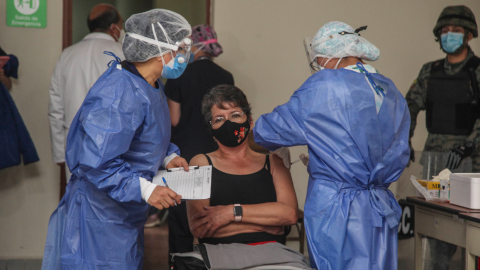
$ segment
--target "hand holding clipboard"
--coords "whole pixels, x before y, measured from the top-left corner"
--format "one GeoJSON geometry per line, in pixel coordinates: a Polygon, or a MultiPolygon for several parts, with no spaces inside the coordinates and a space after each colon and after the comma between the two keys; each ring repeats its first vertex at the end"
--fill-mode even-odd
{"type": "Polygon", "coordinates": [[[182,168],[187,171],[189,170],[188,162],[183,158],[179,156],[175,156],[166,166],[166,169],[173,169],[182,168]]]}
{"type": "Polygon", "coordinates": [[[182,196],[182,200],[193,200],[206,199],[210,198],[211,184],[212,166],[205,166],[201,167],[197,166],[189,167],[189,171],[184,170],[184,168],[175,168],[158,171],[156,176],[153,178],[152,182],[157,185],[166,186],[163,180],[165,178],[169,188],[178,194],[182,196]]]}

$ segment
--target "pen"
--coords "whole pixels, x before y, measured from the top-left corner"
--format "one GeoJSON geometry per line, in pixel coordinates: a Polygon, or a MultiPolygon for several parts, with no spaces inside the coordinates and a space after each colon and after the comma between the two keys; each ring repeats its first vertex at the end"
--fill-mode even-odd
{"type": "MultiPolygon", "coordinates": [[[[167,183],[165,178],[163,176],[162,178],[164,183],[167,188],[169,188],[169,187],[167,183]]],[[[177,206],[177,204],[175,200],[174,201],[175,206],[177,206]]]]}

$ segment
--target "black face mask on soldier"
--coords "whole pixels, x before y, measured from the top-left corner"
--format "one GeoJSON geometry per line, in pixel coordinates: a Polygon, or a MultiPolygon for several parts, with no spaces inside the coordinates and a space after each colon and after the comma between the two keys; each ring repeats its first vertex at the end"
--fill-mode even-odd
{"type": "Polygon", "coordinates": [[[247,136],[250,131],[250,126],[248,118],[244,123],[236,123],[229,120],[226,120],[220,128],[216,129],[212,129],[212,133],[215,138],[219,142],[223,145],[229,147],[234,147],[238,146],[244,142],[247,136]]]}

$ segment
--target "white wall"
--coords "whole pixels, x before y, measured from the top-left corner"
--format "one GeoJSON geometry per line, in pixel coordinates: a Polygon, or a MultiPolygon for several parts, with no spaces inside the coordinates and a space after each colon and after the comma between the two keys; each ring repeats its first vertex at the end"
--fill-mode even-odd
{"type": "Polygon", "coordinates": [[[58,166],[52,163],[50,147],[50,137],[47,113],[48,109],[50,78],[57,60],[61,52],[62,38],[62,0],[48,0],[47,13],[47,28],[30,28],[6,27],[6,1],[0,1],[0,45],[7,53],[17,55],[20,63],[18,80],[13,79],[14,83],[11,93],[21,115],[28,129],[33,140],[41,161],[27,166],[21,165],[16,167],[0,170],[0,258],[42,258],[49,218],[59,201],[59,171],[58,166]]]}
{"type": "MultiPolygon", "coordinates": [[[[310,76],[302,41],[307,36],[313,36],[326,23],[333,20],[342,21],[356,28],[368,24],[368,29],[360,33],[378,47],[382,53],[380,59],[372,64],[379,72],[393,80],[400,91],[405,95],[424,63],[445,57],[434,40],[432,30],[444,6],[462,4],[471,8],[480,24],[480,1],[476,0],[455,1],[449,0],[405,0],[401,1],[367,0],[362,1],[348,0],[326,0],[322,1],[304,0],[234,0],[214,1],[214,26],[224,53],[216,61],[234,75],[236,85],[245,92],[253,107],[254,117],[272,111],[275,106],[287,102],[291,94],[310,76]]],[[[293,166],[292,170],[299,203],[302,209],[305,198],[308,175],[304,166],[298,164],[293,166]]],[[[413,144],[415,149],[422,150],[427,134],[424,120],[425,116],[422,112],[418,117],[418,122],[413,144]]],[[[475,53],[480,56],[480,41],[475,38],[470,44],[475,53]]],[[[293,160],[302,152],[306,152],[306,147],[296,147],[291,150],[293,160]]]]}
{"type": "MultiPolygon", "coordinates": [[[[305,58],[302,41],[305,36],[314,34],[325,23],[332,20],[341,20],[354,26],[369,25],[369,29],[361,34],[380,48],[383,56],[373,65],[385,75],[391,77],[401,91],[405,94],[424,62],[444,57],[433,40],[432,29],[443,7],[450,4],[466,4],[480,19],[480,0],[471,0],[462,2],[441,0],[408,1],[348,1],[344,0],[328,1],[296,0],[254,1],[250,0],[232,1],[215,1],[214,24],[225,52],[218,58],[218,63],[233,73],[237,85],[246,92],[253,106],[255,116],[270,112],[276,105],[284,103],[310,74],[305,58]]],[[[61,51],[62,25],[62,0],[48,0],[47,27],[42,29],[6,27],[6,1],[0,1],[0,45],[6,52],[18,55],[20,62],[19,79],[15,81],[11,93],[37,148],[41,161],[30,165],[0,170],[0,258],[42,258],[49,217],[58,204],[59,182],[58,167],[51,162],[48,116],[48,92],[51,74],[61,51]]],[[[307,174],[303,165],[297,163],[292,170],[298,195],[302,208],[306,192],[307,174]]],[[[420,115],[416,135],[413,142],[416,149],[422,149],[426,134],[424,126],[424,115],[420,115]]],[[[480,54],[480,41],[476,39],[471,43],[474,51],[480,54]]],[[[306,149],[299,147],[292,150],[295,156],[306,149]]]]}

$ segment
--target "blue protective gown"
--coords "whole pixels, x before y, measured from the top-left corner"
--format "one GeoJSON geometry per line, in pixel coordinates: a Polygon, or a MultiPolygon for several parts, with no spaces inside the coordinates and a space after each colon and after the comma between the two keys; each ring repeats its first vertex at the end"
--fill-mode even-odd
{"type": "Polygon", "coordinates": [[[253,130],[256,143],[270,150],[274,150],[282,146],[307,145],[310,156],[308,167],[309,181],[304,215],[309,251],[312,267],[323,270],[380,270],[397,269],[397,231],[401,210],[393,195],[388,189],[389,185],[398,179],[407,164],[409,156],[408,138],[410,123],[410,117],[406,101],[391,80],[379,74],[372,74],[374,81],[387,91],[383,103],[377,116],[373,93],[364,74],[344,69],[337,70],[323,70],[311,76],[292,96],[288,103],[276,107],[272,113],[262,115],[258,120],[253,130]]]}
{"type": "Polygon", "coordinates": [[[42,269],[142,269],[144,249],[143,233],[149,205],[141,198],[139,176],[151,181],[166,156],[179,150],[176,146],[169,143],[171,126],[166,97],[163,92],[151,86],[143,79],[123,69],[115,61],[112,66],[101,76],[89,92],[73,121],[67,139],[66,161],[72,175],[64,196],[50,219],[42,269]]]}

